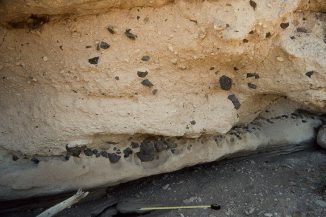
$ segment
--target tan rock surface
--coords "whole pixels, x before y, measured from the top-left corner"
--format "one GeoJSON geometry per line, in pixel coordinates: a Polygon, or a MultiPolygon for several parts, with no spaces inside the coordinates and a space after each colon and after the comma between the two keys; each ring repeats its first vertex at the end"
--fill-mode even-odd
{"type": "MultiPolygon", "coordinates": [[[[250,123],[269,106],[278,102],[275,114],[295,102],[295,109],[302,108],[321,113],[326,111],[326,15],[322,13],[326,8],[324,1],[313,1],[297,0],[282,2],[270,0],[256,2],[256,7],[243,0],[195,1],[171,1],[167,0],[143,1],[102,1],[76,0],[63,3],[59,1],[40,1],[28,0],[24,6],[17,1],[2,1],[0,9],[0,76],[0,147],[4,155],[13,154],[30,158],[35,155],[45,157],[66,156],[66,145],[73,146],[84,145],[100,149],[106,141],[118,141],[123,148],[130,144],[130,138],[144,139],[148,136],[180,137],[184,140],[227,133],[235,126],[250,123]],[[222,89],[219,80],[223,75],[232,79],[232,87],[222,89]],[[96,49],[101,40],[111,46],[106,49],[96,49]],[[138,36],[133,40],[127,37],[126,29],[138,36]],[[155,86],[149,87],[141,84],[146,78],[155,86]],[[143,78],[137,76],[138,71],[149,73],[143,78]],[[90,58],[98,57],[98,64],[92,64],[90,58]],[[149,61],[143,61],[142,56],[149,56],[149,61]],[[113,35],[108,30],[109,25],[114,29],[113,35]],[[279,101],[283,97],[289,99],[279,101]]],[[[239,148],[226,151],[215,150],[213,156],[207,156],[208,150],[189,155],[186,160],[174,158],[177,164],[166,162],[154,167],[155,172],[144,170],[138,165],[120,165],[118,169],[108,169],[105,176],[91,183],[88,177],[97,177],[97,175],[71,175],[75,178],[61,174],[57,181],[47,181],[43,187],[37,182],[35,191],[30,191],[27,195],[41,194],[60,183],[67,183],[65,187],[53,191],[68,190],[74,188],[69,182],[80,176],[85,178],[78,185],[91,187],[110,184],[160,172],[166,172],[197,163],[215,160],[226,154],[248,149],[252,144],[239,143],[239,148]],[[128,171],[138,168],[134,175],[128,171]]],[[[34,172],[21,173],[22,180],[41,175],[51,170],[48,164],[40,163],[34,172]]],[[[0,184],[6,186],[10,180],[9,176],[1,179],[0,184]]],[[[278,145],[277,142],[266,142],[260,141],[255,147],[266,144],[278,145]]],[[[311,138],[314,134],[308,134],[301,140],[289,143],[301,142],[311,138]]],[[[79,165],[83,165],[84,159],[73,159],[79,165]]],[[[318,125],[318,121],[310,125],[309,131],[318,125]]],[[[101,166],[100,160],[94,160],[93,165],[101,166]]],[[[70,159],[64,166],[69,170],[69,165],[70,159]]],[[[16,171],[24,167],[22,162],[16,171]]],[[[17,193],[18,198],[25,193],[17,193]]],[[[111,148],[106,144],[104,149],[111,148]]]]}

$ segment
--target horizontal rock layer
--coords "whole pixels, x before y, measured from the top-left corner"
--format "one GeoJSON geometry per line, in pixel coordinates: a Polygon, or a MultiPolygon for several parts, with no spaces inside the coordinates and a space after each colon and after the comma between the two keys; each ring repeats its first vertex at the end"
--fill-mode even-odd
{"type": "MultiPolygon", "coordinates": [[[[19,197],[70,190],[78,177],[82,179],[78,186],[90,187],[121,182],[143,176],[169,171],[198,163],[212,161],[231,153],[267,145],[280,145],[282,136],[278,134],[265,140],[260,139],[252,144],[242,141],[237,148],[231,148],[228,142],[221,148],[209,151],[210,143],[215,144],[213,137],[227,134],[234,127],[245,126],[254,120],[269,106],[277,106],[273,114],[283,115],[290,110],[303,109],[319,114],[326,112],[326,18],[324,1],[297,0],[282,2],[269,0],[263,1],[228,0],[210,1],[174,1],[166,0],[144,1],[99,1],[77,0],[64,3],[28,0],[23,6],[17,1],[2,1],[0,9],[0,148],[6,166],[0,170],[11,173],[0,180],[5,196],[19,197]],[[153,159],[153,147],[148,147],[143,151],[132,151],[132,161],[126,163],[122,152],[134,140],[140,142],[149,138],[168,138],[193,143],[191,153],[184,159],[171,151],[171,146],[147,171],[138,161],[142,159],[153,159]],[[62,157],[75,154],[77,146],[83,154],[86,148],[107,151],[118,142],[120,153],[114,155],[110,152],[103,153],[105,159],[88,157],[82,158],[73,157],[66,161],[62,157]],[[122,161],[107,170],[106,175],[77,173],[66,176],[66,170],[89,164],[89,172],[94,167],[105,168],[118,158],[122,161]],[[59,178],[42,186],[41,181],[35,181],[32,177],[44,176],[45,171],[55,171],[59,178]],[[32,184],[26,186],[10,181],[20,171],[21,180],[30,180],[32,184]],[[21,171],[25,167],[23,162],[36,162],[44,158],[48,161],[26,166],[31,169],[21,171]],[[18,164],[9,159],[14,155],[20,159],[18,164]],[[22,191],[12,189],[38,189],[22,191]],[[88,177],[97,177],[93,182],[88,177]]],[[[314,120],[309,125],[309,133],[299,140],[283,140],[292,144],[310,139],[318,121],[314,120]]],[[[303,123],[294,128],[308,125],[303,123]]],[[[290,117],[288,124],[294,124],[290,117]]]]}

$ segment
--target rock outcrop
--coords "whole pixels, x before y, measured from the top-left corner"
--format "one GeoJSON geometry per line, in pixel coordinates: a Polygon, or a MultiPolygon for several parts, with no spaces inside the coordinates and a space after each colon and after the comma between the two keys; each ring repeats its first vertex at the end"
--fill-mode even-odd
{"type": "Polygon", "coordinates": [[[119,1],[107,0],[101,1],[77,0],[66,2],[29,0],[23,5],[18,1],[1,1],[0,14],[0,156],[0,199],[10,199],[61,192],[84,187],[88,188],[115,184],[144,176],[171,171],[199,163],[213,161],[234,153],[283,146],[293,147],[297,144],[315,140],[315,129],[322,123],[318,116],[326,111],[326,13],[326,3],[322,0],[265,1],[229,0],[209,1],[155,0],[119,1]]]}

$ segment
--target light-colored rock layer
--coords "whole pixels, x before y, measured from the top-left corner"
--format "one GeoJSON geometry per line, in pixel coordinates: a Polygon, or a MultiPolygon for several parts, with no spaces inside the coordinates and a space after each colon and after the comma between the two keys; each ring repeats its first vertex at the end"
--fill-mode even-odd
{"type": "MultiPolygon", "coordinates": [[[[0,199],[13,199],[39,195],[59,193],[80,188],[88,188],[112,185],[150,175],[174,171],[184,167],[200,163],[210,162],[234,154],[262,151],[274,149],[282,154],[282,149],[286,151],[299,150],[306,144],[312,144],[316,135],[316,129],[321,125],[321,121],[314,116],[295,112],[286,111],[273,107],[267,110],[257,119],[252,123],[246,126],[235,128],[223,136],[219,135],[206,135],[195,139],[168,137],[151,137],[140,135],[127,138],[123,137],[106,139],[102,137],[102,143],[86,148],[95,149],[99,152],[115,153],[121,150],[122,158],[113,164],[110,159],[101,155],[86,156],[83,152],[77,157],[64,158],[64,156],[41,157],[36,156],[32,159],[14,152],[9,152],[4,150],[0,152],[2,162],[0,166],[0,199]],[[145,140],[151,142],[154,151],[147,152],[147,156],[139,157],[145,140]],[[134,151],[126,157],[122,156],[127,147],[134,151]],[[141,144],[140,148],[132,148],[132,143],[141,144]],[[18,160],[13,161],[13,156],[16,156],[18,160]]],[[[278,106],[286,107],[284,103],[278,106]]]]}
{"type": "MultiPolygon", "coordinates": [[[[147,1],[77,0],[66,2],[29,0],[23,5],[16,0],[0,2],[0,147],[3,153],[12,153],[29,158],[35,155],[47,158],[66,155],[66,146],[84,145],[94,148],[102,148],[104,140],[116,140],[126,146],[131,138],[143,139],[149,136],[179,137],[185,141],[193,141],[219,134],[224,135],[235,126],[251,122],[267,107],[284,97],[290,100],[280,103],[286,108],[291,100],[297,103],[295,107],[323,113],[326,109],[326,15],[322,13],[326,8],[325,1],[294,0],[290,1],[256,1],[256,5],[245,0],[193,1],[175,1],[163,0],[147,1]],[[228,90],[222,90],[219,80],[223,75],[232,79],[232,87],[228,90]],[[96,49],[101,40],[111,45],[108,49],[96,49]],[[141,84],[146,78],[155,86],[149,87],[141,84]],[[145,78],[138,77],[137,71],[148,72],[145,78]],[[108,26],[113,26],[114,35],[107,30],[108,26]],[[149,56],[149,60],[143,61],[142,56],[149,56]],[[93,61],[94,56],[99,58],[97,64],[93,61]]],[[[210,161],[239,150],[246,150],[253,145],[244,143],[235,149],[226,147],[214,151],[214,156],[207,156],[209,144],[203,155],[189,155],[186,160],[180,159],[176,168],[173,164],[179,157],[152,170],[144,170],[136,165],[127,165],[119,172],[109,169],[104,177],[92,182],[87,178],[78,185],[88,187],[128,180],[147,175],[172,170],[197,163],[210,161]],[[130,172],[133,167],[137,167],[134,174],[130,172]]],[[[64,187],[58,191],[75,188],[69,184],[79,175],[64,179],[65,172],[57,172],[60,180],[52,185],[57,187],[60,182],[64,187]]],[[[16,195],[51,192],[50,184],[43,187],[34,181],[37,190],[24,192],[16,195]]],[[[75,159],[65,162],[59,161],[63,168],[69,168],[69,164],[83,165],[85,159],[75,159]]],[[[20,165],[0,170],[14,175],[24,167],[20,165]]],[[[41,162],[37,168],[56,171],[50,160],[48,164],[41,162]]],[[[103,159],[91,159],[92,167],[104,165],[103,159]]],[[[43,176],[39,169],[25,171],[28,173],[43,176]]],[[[9,179],[9,175],[1,179],[4,185],[9,187],[9,179]]],[[[277,145],[278,138],[271,138],[273,145],[277,145]]],[[[264,145],[264,141],[259,140],[255,146],[264,145]]],[[[312,137],[308,133],[306,139],[312,137]]]]}

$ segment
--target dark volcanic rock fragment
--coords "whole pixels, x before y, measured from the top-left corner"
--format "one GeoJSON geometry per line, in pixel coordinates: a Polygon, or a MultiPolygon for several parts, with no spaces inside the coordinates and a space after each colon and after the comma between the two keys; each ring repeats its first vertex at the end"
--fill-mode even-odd
{"type": "Polygon", "coordinates": [[[117,163],[120,159],[122,157],[114,153],[108,153],[108,157],[111,163],[117,163]]]}
{"type": "Polygon", "coordinates": [[[97,57],[95,57],[88,59],[89,63],[95,65],[93,64],[98,64],[99,59],[98,55],[97,57]]]}
{"type": "Polygon", "coordinates": [[[305,73],[306,76],[310,78],[311,78],[312,74],[313,76],[314,71],[309,71],[305,73]]]}
{"type": "Polygon", "coordinates": [[[282,29],[285,29],[289,27],[289,22],[285,22],[287,23],[281,23],[280,26],[282,29]]]}
{"type": "Polygon", "coordinates": [[[257,87],[257,85],[250,83],[248,83],[248,87],[252,89],[256,89],[257,87]]]}
{"type": "Polygon", "coordinates": [[[153,161],[155,157],[155,150],[154,143],[152,141],[148,140],[145,140],[141,143],[140,148],[140,152],[137,153],[138,158],[143,162],[153,161]]]}
{"type": "Polygon", "coordinates": [[[233,103],[234,107],[234,108],[238,110],[239,109],[241,105],[237,97],[233,94],[232,94],[228,96],[228,99],[233,103]]]}
{"type": "Polygon", "coordinates": [[[150,56],[146,55],[142,57],[141,60],[144,61],[149,61],[150,60],[150,56]]]}
{"type": "Polygon", "coordinates": [[[138,77],[139,77],[143,78],[147,76],[148,72],[146,71],[137,71],[137,73],[138,77]]]}
{"type": "Polygon", "coordinates": [[[130,156],[133,152],[131,148],[129,147],[125,149],[124,148],[123,153],[125,158],[129,157],[129,154],[130,156]]]}
{"type": "Polygon", "coordinates": [[[251,7],[255,10],[257,6],[257,3],[255,1],[251,0],[249,2],[249,3],[251,7]]]}
{"type": "Polygon", "coordinates": [[[230,90],[232,86],[232,79],[227,76],[224,75],[220,77],[219,81],[221,89],[226,90],[230,90]]]}
{"type": "Polygon", "coordinates": [[[125,34],[129,39],[134,40],[138,37],[136,36],[138,35],[131,33],[131,29],[126,29],[125,34]]]}
{"type": "Polygon", "coordinates": [[[106,42],[102,41],[98,44],[98,48],[97,46],[98,50],[101,49],[107,49],[111,46],[106,42]]]}
{"type": "Polygon", "coordinates": [[[150,87],[154,86],[152,82],[147,79],[144,80],[140,83],[145,86],[150,87]]]}
{"type": "Polygon", "coordinates": [[[84,154],[87,156],[92,156],[93,155],[93,151],[91,149],[87,148],[84,150],[84,154]]]}

